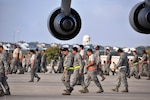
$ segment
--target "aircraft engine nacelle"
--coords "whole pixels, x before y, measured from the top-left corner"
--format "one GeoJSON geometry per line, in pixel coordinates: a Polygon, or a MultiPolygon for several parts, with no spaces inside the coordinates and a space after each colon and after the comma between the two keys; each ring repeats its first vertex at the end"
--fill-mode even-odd
{"type": "Polygon", "coordinates": [[[146,34],[150,34],[150,0],[145,0],[145,2],[141,2],[134,6],[130,13],[129,19],[130,23],[134,30],[136,30],[138,32],[146,34]]]}
{"type": "Polygon", "coordinates": [[[71,0],[62,0],[62,2],[61,7],[57,9],[51,14],[50,15],[48,19],[48,28],[50,33],[56,38],[62,40],[68,40],[74,38],[79,32],[81,28],[81,19],[79,15],[75,10],[70,7],[71,3],[71,0]]]}

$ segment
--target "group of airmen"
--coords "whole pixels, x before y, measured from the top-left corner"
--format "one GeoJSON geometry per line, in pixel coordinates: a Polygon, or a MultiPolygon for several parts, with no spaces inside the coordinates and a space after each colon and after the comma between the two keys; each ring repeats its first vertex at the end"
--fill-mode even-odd
{"type": "MultiPolygon", "coordinates": [[[[117,92],[118,92],[120,86],[122,82],[124,86],[124,90],[121,91],[124,92],[129,92],[128,87],[128,83],[127,78],[129,78],[133,76],[137,79],[141,79],[141,75],[145,75],[149,78],[146,80],[150,80],[150,58],[144,49],[142,52],[142,58],[138,57],[136,50],[132,51],[133,55],[134,56],[132,60],[129,60],[126,53],[121,49],[118,49],[118,55],[120,56],[119,60],[117,64],[114,64],[114,70],[111,69],[110,66],[112,63],[112,55],[110,49],[106,49],[106,53],[107,55],[106,59],[103,64],[102,64],[100,50],[100,46],[95,46],[95,50],[94,51],[90,48],[85,51],[83,45],[79,45],[78,47],[73,47],[70,51],[69,48],[61,48],[59,52],[58,68],[57,71],[54,68],[54,60],[52,60],[51,65],[52,69],[56,72],[62,73],[62,79],[61,77],[62,82],[66,88],[62,94],[63,95],[71,95],[71,94],[74,89],[75,85],[80,84],[81,84],[82,88],[82,89],[78,91],[82,93],[87,93],[89,92],[88,88],[92,80],[95,83],[98,88],[98,89],[97,93],[101,93],[105,91],[104,90],[98,78],[98,74],[102,79],[100,80],[103,81],[106,79],[105,75],[109,75],[110,72],[115,73],[116,73],[117,77],[117,82],[116,86],[111,90],[117,92]],[[104,71],[102,65],[105,67],[104,71]]],[[[32,50],[29,51],[29,61],[25,61],[26,57],[22,54],[21,50],[22,49],[16,46],[18,45],[14,45],[14,50],[12,54],[11,63],[9,61],[8,54],[3,48],[3,46],[0,46],[0,96],[9,95],[11,95],[8,83],[7,82],[7,75],[9,74],[16,73],[21,74],[27,71],[28,70],[28,66],[30,67],[31,79],[29,82],[34,82],[34,77],[38,78],[37,79],[37,82],[39,82],[41,78],[38,76],[37,72],[46,72],[48,71],[47,67],[46,58],[48,55],[45,54],[45,50],[42,50],[42,56],[40,53],[37,48],[36,51],[32,50]],[[3,88],[5,88],[5,93],[3,89],[3,88]]]]}
{"type": "Polygon", "coordinates": [[[107,56],[105,62],[106,64],[104,65],[105,69],[104,71],[102,68],[101,58],[100,51],[100,46],[95,46],[95,50],[94,51],[91,49],[90,48],[86,50],[86,56],[83,52],[84,47],[83,45],[79,45],[79,47],[73,47],[71,51],[67,50],[69,49],[67,48],[62,49],[62,53],[64,56],[64,61],[63,65],[64,69],[62,79],[62,83],[63,81],[64,85],[66,88],[62,94],[63,95],[71,95],[72,91],[74,90],[74,86],[75,86],[79,80],[82,87],[82,89],[78,91],[82,93],[87,93],[89,92],[88,87],[90,85],[91,81],[95,81],[94,82],[98,88],[98,89],[97,93],[101,93],[104,92],[104,91],[97,76],[98,74],[102,78],[101,81],[104,81],[105,79],[104,75],[109,75],[110,72],[113,72],[114,75],[114,71],[117,73],[117,83],[115,87],[115,88],[112,89],[112,91],[118,92],[120,86],[122,82],[124,86],[124,90],[120,91],[123,92],[129,92],[128,87],[128,83],[127,78],[129,78],[133,76],[137,79],[140,79],[142,75],[146,75],[148,77],[147,80],[150,80],[150,59],[148,55],[144,49],[142,52],[142,58],[139,58],[137,54],[136,50],[132,51],[134,57],[133,58],[130,62],[129,58],[128,60],[128,56],[122,49],[118,49],[118,54],[120,57],[118,63],[114,65],[114,69],[113,71],[110,67],[110,66],[112,62],[112,55],[110,51],[110,49],[106,49],[106,52],[107,56]],[[72,81],[70,81],[71,79],[71,75],[72,77],[72,81]],[[84,76],[86,76],[85,78],[84,80],[84,76]]]}
{"type": "Polygon", "coordinates": [[[17,47],[17,45],[14,45],[14,49],[12,53],[12,55],[9,55],[11,54],[7,52],[9,51],[4,50],[3,46],[1,44],[0,47],[0,97],[6,95],[11,95],[11,94],[8,83],[7,82],[7,77],[8,79],[7,75],[10,74],[24,74],[24,72],[28,72],[27,71],[30,66],[31,80],[30,78],[29,82],[34,82],[34,77],[38,78],[37,79],[37,81],[38,83],[41,78],[37,75],[37,72],[42,70],[46,72],[47,71],[47,67],[45,66],[47,66],[46,57],[47,57],[45,53],[45,50],[42,50],[42,56],[38,50],[37,48],[36,51],[32,50],[30,50],[28,54],[29,57],[28,62],[26,56],[24,55],[23,54],[20,47],[17,47]],[[5,93],[4,91],[5,88],[5,93]]]}

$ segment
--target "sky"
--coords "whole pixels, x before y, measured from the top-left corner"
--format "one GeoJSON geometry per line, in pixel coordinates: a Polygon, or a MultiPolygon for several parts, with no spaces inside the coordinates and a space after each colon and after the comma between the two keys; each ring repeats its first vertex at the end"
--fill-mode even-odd
{"type": "Polygon", "coordinates": [[[91,42],[92,44],[96,44],[104,46],[110,46],[129,47],[146,46],[150,46],[150,35],[141,34],[134,31],[130,25],[129,20],[129,14],[134,5],[145,0],[72,0],[71,7],[73,8],[79,13],[82,20],[82,25],[80,33],[73,39],[65,41],[62,41],[55,38],[50,34],[47,27],[47,23],[48,17],[54,9],[58,8],[61,4],[61,0],[0,0],[0,41],[3,42],[13,42],[22,41],[29,42],[52,43],[56,43],[67,44],[65,43],[74,44],[82,44],[82,40],[84,35],[89,35],[91,38],[91,42]]]}

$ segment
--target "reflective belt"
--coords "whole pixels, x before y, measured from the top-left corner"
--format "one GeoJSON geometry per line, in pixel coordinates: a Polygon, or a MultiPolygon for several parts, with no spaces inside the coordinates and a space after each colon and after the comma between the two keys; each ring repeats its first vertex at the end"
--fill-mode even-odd
{"type": "Polygon", "coordinates": [[[145,61],[142,63],[147,64],[147,60],[143,60],[145,61]]]}
{"type": "Polygon", "coordinates": [[[140,63],[136,62],[134,63],[132,64],[134,65],[138,65],[140,63]]]}
{"type": "Polygon", "coordinates": [[[118,68],[119,70],[123,68],[126,68],[126,66],[122,66],[118,68]]]}
{"type": "Polygon", "coordinates": [[[111,62],[110,63],[113,61],[109,60],[108,59],[107,63],[111,62]]]}
{"type": "Polygon", "coordinates": [[[74,70],[74,67],[68,67],[70,68],[64,67],[64,69],[73,70],[74,70]]]}
{"type": "Polygon", "coordinates": [[[80,69],[80,66],[74,66],[74,69],[80,69]]]}

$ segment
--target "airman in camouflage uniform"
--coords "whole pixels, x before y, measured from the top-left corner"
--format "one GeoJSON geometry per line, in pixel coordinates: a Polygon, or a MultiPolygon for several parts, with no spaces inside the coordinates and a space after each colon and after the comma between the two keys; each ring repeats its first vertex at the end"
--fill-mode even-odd
{"type": "MultiPolygon", "coordinates": [[[[95,81],[94,82],[99,89],[100,90],[96,92],[99,93],[105,92],[104,91],[97,77],[97,67],[94,55],[92,49],[88,49],[87,52],[88,58],[89,56],[88,63],[85,67],[88,69],[87,74],[87,76],[85,80],[86,87],[88,87],[90,85],[91,81],[95,81]]],[[[85,93],[85,91],[81,91],[81,93],[85,93]]]]}
{"type": "Polygon", "coordinates": [[[140,62],[142,69],[142,71],[141,69],[138,75],[138,79],[140,79],[140,77],[142,73],[142,72],[147,75],[148,79],[146,80],[150,80],[150,73],[148,65],[148,56],[145,50],[143,50],[142,53],[143,54],[142,58],[140,62]]]}
{"type": "Polygon", "coordinates": [[[95,48],[96,51],[94,52],[95,60],[97,67],[97,73],[102,77],[101,81],[104,81],[105,79],[104,75],[103,74],[101,62],[100,52],[99,49],[100,51],[100,46],[97,45],[95,48]]]}
{"type": "Polygon", "coordinates": [[[10,95],[10,92],[9,87],[7,81],[6,82],[7,76],[6,75],[8,70],[6,69],[8,69],[8,65],[6,52],[3,48],[3,46],[0,46],[0,97],[6,95],[10,95]],[[1,85],[3,85],[6,91],[5,94],[1,85]]]}
{"type": "Polygon", "coordinates": [[[123,83],[125,88],[122,92],[128,92],[128,88],[127,75],[126,76],[127,72],[127,68],[129,67],[127,55],[126,55],[121,48],[120,50],[119,48],[118,53],[120,56],[119,60],[116,66],[116,70],[117,68],[119,70],[117,75],[118,75],[117,81],[116,88],[112,89],[112,91],[114,91],[118,92],[119,90],[119,88],[121,84],[121,81],[123,83]]]}
{"type": "Polygon", "coordinates": [[[131,63],[133,67],[133,68],[130,73],[129,77],[133,76],[134,74],[135,78],[138,76],[139,70],[139,65],[138,56],[136,51],[131,52],[133,53],[134,58],[133,58],[131,63]]]}
{"type": "MultiPolygon", "coordinates": [[[[72,50],[72,54],[74,54],[74,60],[73,65],[74,69],[73,76],[73,80],[71,86],[73,88],[75,86],[79,79],[80,76],[81,80],[80,79],[81,83],[82,87],[83,87],[83,91],[86,91],[86,93],[89,92],[87,88],[86,87],[85,83],[84,82],[84,73],[83,75],[84,67],[82,61],[81,55],[78,53],[78,48],[74,47],[72,50]]],[[[82,91],[82,90],[78,90],[81,91],[82,91]]]]}
{"type": "Polygon", "coordinates": [[[65,54],[64,61],[64,73],[63,71],[62,81],[66,88],[66,90],[63,90],[66,92],[61,94],[64,95],[71,95],[71,93],[73,89],[70,84],[70,82],[71,74],[72,74],[74,69],[73,66],[73,61],[74,63],[73,58],[74,58],[72,53],[69,52],[68,48],[64,48],[63,51],[64,56],[65,54]]]}
{"type": "Polygon", "coordinates": [[[111,52],[110,54],[110,49],[106,49],[107,58],[106,61],[107,65],[106,63],[106,75],[109,75],[109,72],[112,71],[110,68],[112,56],[111,52]]]}

